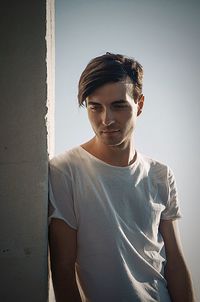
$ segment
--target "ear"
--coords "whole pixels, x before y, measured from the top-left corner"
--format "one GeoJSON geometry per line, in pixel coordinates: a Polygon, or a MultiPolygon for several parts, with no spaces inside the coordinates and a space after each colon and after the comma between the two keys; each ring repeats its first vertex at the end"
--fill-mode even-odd
{"type": "Polygon", "coordinates": [[[141,113],[144,105],[144,95],[143,94],[139,97],[138,102],[138,108],[137,115],[138,117],[141,113]]]}

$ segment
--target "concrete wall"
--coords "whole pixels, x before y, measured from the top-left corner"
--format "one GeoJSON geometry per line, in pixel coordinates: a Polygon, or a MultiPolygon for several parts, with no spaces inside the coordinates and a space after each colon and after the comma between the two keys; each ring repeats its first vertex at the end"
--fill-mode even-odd
{"type": "Polygon", "coordinates": [[[0,301],[5,302],[20,301],[38,302],[48,301],[48,282],[47,275],[48,271],[47,244],[47,165],[48,161],[46,116],[47,112],[47,75],[46,52],[46,1],[42,0],[32,1],[6,1],[1,5],[0,28],[1,45],[0,50],[0,177],[0,301]]]}

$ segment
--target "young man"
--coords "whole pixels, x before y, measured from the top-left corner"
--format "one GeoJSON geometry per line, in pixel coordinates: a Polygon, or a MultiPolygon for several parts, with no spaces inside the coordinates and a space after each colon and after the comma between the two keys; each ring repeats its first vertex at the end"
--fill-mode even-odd
{"type": "Polygon", "coordinates": [[[180,244],[176,219],[181,217],[174,176],[170,168],[164,164],[143,155],[136,150],[133,138],[137,118],[141,114],[144,103],[144,97],[142,93],[143,68],[136,60],[120,55],[107,53],[90,61],[80,78],[78,98],[80,106],[86,105],[89,120],[94,131],[95,135],[90,141],[54,157],[49,164],[49,241],[52,277],[56,301],[61,302],[75,302],[79,301],[90,302],[151,302],[155,301],[168,302],[194,302],[190,275],[185,263],[180,244]]]}

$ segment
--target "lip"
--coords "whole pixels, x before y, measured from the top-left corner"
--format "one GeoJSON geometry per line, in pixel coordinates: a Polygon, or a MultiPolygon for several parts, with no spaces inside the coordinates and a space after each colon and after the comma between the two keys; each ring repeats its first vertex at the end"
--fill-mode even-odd
{"type": "Polygon", "coordinates": [[[102,130],[102,132],[106,133],[117,132],[120,130],[118,129],[114,129],[112,130],[102,130]]]}
{"type": "Polygon", "coordinates": [[[116,133],[120,131],[121,130],[106,130],[102,131],[103,134],[107,134],[116,133]]]}

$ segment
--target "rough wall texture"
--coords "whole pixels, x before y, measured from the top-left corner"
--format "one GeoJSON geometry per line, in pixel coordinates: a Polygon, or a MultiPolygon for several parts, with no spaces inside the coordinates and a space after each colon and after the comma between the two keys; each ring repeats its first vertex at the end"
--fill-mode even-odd
{"type": "Polygon", "coordinates": [[[42,0],[33,1],[6,1],[1,5],[0,28],[1,45],[0,50],[0,177],[0,301],[5,302],[19,301],[40,302],[47,301],[48,286],[47,281],[47,164],[48,160],[47,147],[47,134],[45,118],[47,111],[46,105],[47,93],[46,43],[45,39],[46,31],[46,1],[42,0]]]}

